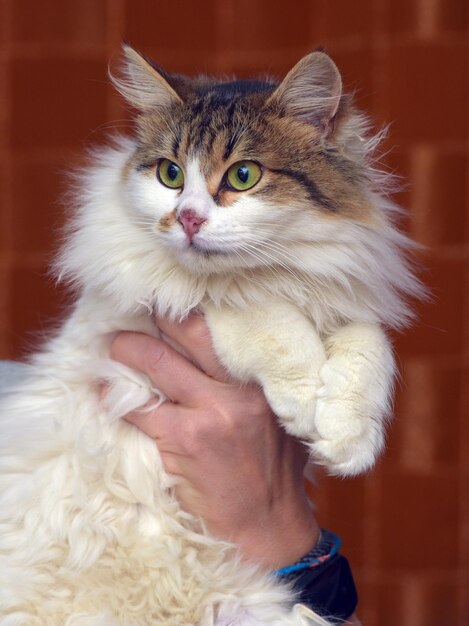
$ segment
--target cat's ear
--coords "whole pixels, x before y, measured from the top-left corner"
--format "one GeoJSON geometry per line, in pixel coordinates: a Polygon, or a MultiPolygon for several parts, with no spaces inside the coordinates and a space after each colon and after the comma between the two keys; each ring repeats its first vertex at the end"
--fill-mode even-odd
{"type": "Polygon", "coordinates": [[[270,103],[276,101],[288,114],[296,116],[308,123],[313,124],[326,132],[338,110],[342,94],[342,80],[338,68],[329,56],[325,52],[317,51],[302,58],[289,72],[269,99],[270,103]]]}
{"type": "Polygon", "coordinates": [[[110,79],[116,88],[132,106],[143,111],[155,108],[168,106],[175,102],[181,101],[180,97],[169,83],[164,74],[151,64],[138,52],[128,45],[123,44],[124,61],[120,76],[115,76],[110,72],[110,79]]]}

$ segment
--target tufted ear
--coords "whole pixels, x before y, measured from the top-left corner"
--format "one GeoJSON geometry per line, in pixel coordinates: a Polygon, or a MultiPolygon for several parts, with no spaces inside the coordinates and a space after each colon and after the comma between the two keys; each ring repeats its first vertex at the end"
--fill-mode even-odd
{"type": "Polygon", "coordinates": [[[308,123],[316,125],[324,131],[328,130],[330,123],[337,112],[342,94],[342,80],[336,65],[326,53],[317,51],[302,58],[289,72],[270,98],[269,102],[275,101],[284,109],[286,113],[298,117],[308,123]]]}
{"type": "Polygon", "coordinates": [[[117,77],[110,72],[110,78],[116,88],[132,106],[143,111],[158,107],[165,107],[175,102],[182,101],[180,97],[169,83],[163,73],[150,63],[138,52],[128,45],[123,44],[124,61],[121,71],[121,76],[117,77]]]}

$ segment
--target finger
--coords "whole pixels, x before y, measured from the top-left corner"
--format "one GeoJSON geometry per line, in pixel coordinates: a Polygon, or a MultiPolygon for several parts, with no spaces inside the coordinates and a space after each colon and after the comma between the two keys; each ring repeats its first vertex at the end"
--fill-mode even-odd
{"type": "Polygon", "coordinates": [[[224,382],[231,382],[233,379],[219,360],[214,350],[209,329],[202,315],[197,314],[193,314],[179,323],[169,321],[167,318],[157,318],[156,322],[161,331],[171,339],[176,345],[180,346],[193,362],[195,362],[205,373],[219,381],[224,382]]]}
{"type": "Polygon", "coordinates": [[[125,415],[123,419],[137,427],[148,436],[154,440],[158,440],[166,438],[169,430],[174,430],[173,426],[168,429],[168,424],[176,424],[180,421],[183,408],[179,405],[166,401],[156,408],[146,407],[139,408],[125,415]]]}
{"type": "Polygon", "coordinates": [[[125,331],[118,334],[111,344],[111,358],[120,362],[147,375],[156,388],[160,389],[170,400],[189,406],[196,406],[201,398],[206,396],[216,382],[212,380],[164,341],[144,334],[125,331]]]}
{"type": "Polygon", "coordinates": [[[135,426],[149,437],[154,440],[161,454],[170,454],[180,457],[188,457],[192,455],[191,444],[194,420],[197,421],[197,411],[166,401],[155,409],[137,409],[126,415],[123,419],[135,426]]]}

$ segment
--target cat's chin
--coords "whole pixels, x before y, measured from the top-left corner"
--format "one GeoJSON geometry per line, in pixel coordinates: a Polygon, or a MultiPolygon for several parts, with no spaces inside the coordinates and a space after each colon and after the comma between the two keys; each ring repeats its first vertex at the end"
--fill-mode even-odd
{"type": "Polygon", "coordinates": [[[218,274],[227,272],[231,273],[259,267],[259,258],[244,253],[236,244],[219,241],[215,238],[194,236],[190,242],[187,237],[176,236],[172,233],[168,236],[158,239],[171,254],[176,263],[190,273],[196,275],[218,274]]]}
{"type": "Polygon", "coordinates": [[[179,264],[193,273],[215,273],[235,268],[237,264],[236,255],[228,249],[217,246],[208,246],[205,242],[193,241],[182,246],[179,245],[172,250],[179,264]]]}
{"type": "Polygon", "coordinates": [[[189,245],[188,250],[195,255],[201,255],[206,258],[210,258],[216,256],[230,256],[230,251],[224,249],[208,247],[197,242],[198,241],[194,241],[189,245]]]}
{"type": "Polygon", "coordinates": [[[195,274],[202,274],[223,272],[229,269],[235,269],[235,262],[231,254],[227,251],[202,247],[195,243],[191,243],[186,249],[177,251],[177,259],[181,266],[195,274]]]}

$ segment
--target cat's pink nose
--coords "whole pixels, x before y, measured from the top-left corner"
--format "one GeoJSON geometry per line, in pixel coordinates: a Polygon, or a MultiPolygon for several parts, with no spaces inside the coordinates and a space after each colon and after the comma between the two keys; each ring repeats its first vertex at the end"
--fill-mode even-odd
{"type": "Polygon", "coordinates": [[[207,221],[205,217],[200,216],[195,210],[191,209],[183,209],[177,218],[181,224],[190,241],[192,241],[193,236],[199,231],[202,224],[207,221]]]}

